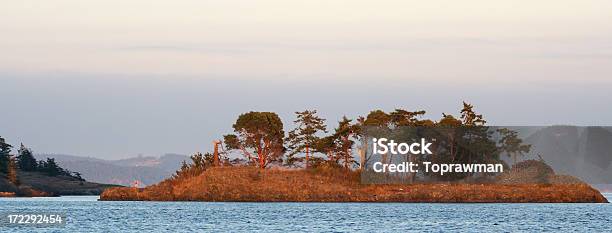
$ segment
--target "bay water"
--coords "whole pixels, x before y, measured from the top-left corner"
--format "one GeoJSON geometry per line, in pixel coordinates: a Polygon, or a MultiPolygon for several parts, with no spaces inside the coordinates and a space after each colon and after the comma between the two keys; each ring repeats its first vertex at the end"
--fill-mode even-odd
{"type": "MultiPolygon", "coordinates": [[[[48,227],[18,226],[0,226],[0,232],[194,232],[217,232],[221,231],[238,232],[278,232],[301,231],[326,232],[420,232],[424,231],[445,232],[451,231],[468,232],[536,232],[547,231],[612,232],[612,204],[585,204],[581,203],[553,204],[471,204],[383,203],[240,203],[218,202],[116,202],[98,201],[99,196],[66,196],[60,197],[25,198],[0,198],[0,214],[15,213],[63,213],[66,217],[65,225],[48,227]]],[[[612,194],[605,194],[608,200],[612,200],[612,194]]]]}

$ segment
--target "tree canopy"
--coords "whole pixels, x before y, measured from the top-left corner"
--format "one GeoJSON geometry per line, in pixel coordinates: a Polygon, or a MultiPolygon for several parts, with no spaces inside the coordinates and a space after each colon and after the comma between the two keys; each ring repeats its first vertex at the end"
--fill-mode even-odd
{"type": "Polygon", "coordinates": [[[19,151],[18,149],[17,163],[20,170],[27,171],[32,171],[36,170],[37,166],[37,162],[33,155],[32,151],[28,148],[21,144],[19,151]]]}
{"type": "Polygon", "coordinates": [[[264,168],[272,162],[278,162],[284,152],[284,147],[283,143],[284,135],[283,124],[280,118],[276,113],[270,112],[252,112],[254,111],[240,115],[233,126],[235,134],[224,135],[224,140],[228,150],[240,150],[243,154],[251,162],[258,164],[259,167],[264,168]]]}
{"type": "Polygon", "coordinates": [[[327,133],[325,122],[325,120],[316,115],[317,111],[315,110],[306,110],[302,112],[295,112],[297,118],[294,122],[297,127],[289,132],[286,141],[288,145],[287,147],[290,151],[287,156],[287,160],[289,164],[293,163],[295,155],[299,153],[305,153],[305,166],[308,167],[310,154],[312,149],[320,139],[317,133],[327,133]]]}
{"type": "MultiPolygon", "coordinates": [[[[285,137],[283,129],[283,123],[276,113],[270,112],[250,112],[241,114],[233,125],[234,133],[223,136],[226,149],[240,151],[249,162],[265,169],[271,162],[278,162],[285,158],[285,165],[291,166],[297,161],[302,161],[296,154],[305,154],[306,167],[311,166],[308,161],[313,153],[321,153],[326,155],[326,163],[338,165],[347,169],[352,169],[358,160],[354,156],[353,150],[357,149],[361,169],[367,159],[366,154],[366,136],[377,135],[407,139],[414,138],[416,131],[393,131],[403,127],[426,127],[439,126],[436,132],[429,132],[428,137],[445,137],[434,149],[435,153],[428,158],[424,156],[411,156],[404,158],[413,162],[424,159],[429,159],[433,162],[442,163],[446,162],[461,163],[480,162],[498,160],[500,150],[496,147],[497,143],[489,138],[490,134],[483,115],[476,112],[473,105],[464,101],[458,118],[450,114],[442,114],[442,118],[436,121],[422,118],[426,112],[422,110],[412,111],[398,108],[388,113],[382,110],[373,110],[364,117],[360,116],[355,121],[345,116],[340,120],[332,132],[328,134],[324,119],[317,117],[317,110],[306,110],[299,112],[295,112],[297,118],[293,122],[295,126],[285,137]]],[[[525,147],[521,147],[518,151],[524,151],[525,147]]],[[[321,164],[320,158],[316,163],[321,164]]]]}
{"type": "Polygon", "coordinates": [[[523,143],[522,139],[518,138],[517,132],[510,130],[506,128],[497,129],[497,131],[501,137],[499,141],[500,147],[499,146],[500,152],[505,152],[508,156],[512,158],[514,164],[517,164],[517,156],[522,156],[526,153],[530,153],[531,145],[527,145],[523,143]]]}

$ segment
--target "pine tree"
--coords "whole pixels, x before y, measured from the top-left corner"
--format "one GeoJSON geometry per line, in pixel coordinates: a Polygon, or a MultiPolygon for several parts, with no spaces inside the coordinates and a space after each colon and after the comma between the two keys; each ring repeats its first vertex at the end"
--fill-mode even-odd
{"type": "Polygon", "coordinates": [[[82,174],[79,172],[73,172],[71,176],[76,178],[81,181],[86,181],[84,180],[86,179],[82,178],[82,174]]]}
{"type": "Polygon", "coordinates": [[[461,114],[461,118],[463,122],[463,125],[468,126],[482,126],[487,122],[483,119],[483,115],[479,114],[476,114],[473,109],[473,105],[469,104],[470,103],[463,102],[463,108],[460,112],[461,114]]]}
{"type": "Polygon", "coordinates": [[[9,169],[10,157],[11,145],[7,144],[5,141],[5,139],[0,136],[0,173],[2,173],[7,174],[9,169]]]}
{"type": "Polygon", "coordinates": [[[334,136],[335,138],[335,152],[338,158],[342,160],[343,165],[345,169],[349,169],[355,162],[351,152],[352,147],[354,143],[353,139],[357,139],[356,127],[352,123],[351,125],[352,120],[344,116],[335,130],[334,136]]]}
{"type": "Polygon", "coordinates": [[[18,152],[17,161],[19,169],[25,171],[32,171],[36,170],[37,164],[37,162],[33,155],[33,154],[29,148],[26,148],[22,143],[18,152]]]}
{"type": "Polygon", "coordinates": [[[501,137],[498,143],[500,144],[499,149],[502,152],[506,152],[508,156],[512,158],[513,164],[517,164],[517,159],[518,155],[523,156],[530,151],[532,145],[523,144],[523,140],[519,138],[517,132],[506,128],[501,128],[497,130],[501,137]]]}
{"type": "Polygon", "coordinates": [[[65,173],[63,169],[56,163],[54,158],[47,158],[46,162],[39,162],[39,170],[45,172],[50,176],[54,176],[61,175],[65,173]]]}
{"type": "Polygon", "coordinates": [[[288,156],[288,161],[294,161],[293,156],[299,153],[305,153],[305,165],[307,169],[309,166],[309,161],[311,150],[320,139],[317,135],[317,133],[322,132],[327,133],[325,122],[325,120],[316,115],[317,111],[315,110],[306,110],[302,112],[295,112],[297,119],[293,122],[296,124],[296,128],[289,132],[287,139],[288,147],[291,151],[288,156]]]}

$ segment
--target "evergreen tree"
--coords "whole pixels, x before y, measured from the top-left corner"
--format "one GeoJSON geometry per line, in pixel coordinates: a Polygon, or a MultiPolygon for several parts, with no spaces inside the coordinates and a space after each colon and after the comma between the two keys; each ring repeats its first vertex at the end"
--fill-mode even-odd
{"type": "Polygon", "coordinates": [[[9,169],[10,157],[11,145],[10,145],[5,142],[5,139],[0,136],[0,173],[7,174],[9,169]]]}
{"type": "Polygon", "coordinates": [[[272,162],[277,162],[283,154],[285,149],[283,145],[284,135],[283,124],[280,118],[276,113],[270,112],[248,112],[250,113],[241,114],[233,126],[235,134],[224,135],[225,144],[228,150],[232,150],[236,149],[240,150],[251,163],[256,163],[260,168],[264,168],[272,162]]]}
{"type": "Polygon", "coordinates": [[[46,166],[46,162],[42,160],[39,160],[37,163],[37,169],[35,170],[39,171],[43,171],[46,166]]]}
{"type": "Polygon", "coordinates": [[[356,137],[355,131],[355,127],[351,123],[352,120],[349,119],[345,116],[339,123],[338,129],[336,127],[335,134],[337,135],[338,143],[337,141],[338,147],[338,153],[340,158],[342,158],[344,167],[345,169],[349,169],[355,161],[352,155],[351,150],[354,143],[351,139],[356,137]]]}
{"type": "Polygon", "coordinates": [[[302,112],[295,112],[297,119],[293,122],[296,124],[296,128],[289,132],[287,137],[288,147],[291,151],[288,157],[288,162],[294,161],[293,156],[299,153],[305,153],[305,165],[307,169],[309,165],[309,159],[312,148],[320,139],[316,133],[323,132],[327,133],[326,126],[324,122],[326,120],[316,116],[317,110],[308,111],[310,110],[306,110],[302,112]]]}
{"type": "Polygon", "coordinates": [[[47,158],[47,160],[43,162],[44,161],[40,161],[38,170],[46,173],[50,176],[65,175],[65,171],[56,163],[54,158],[47,158]]]}
{"type": "Polygon", "coordinates": [[[374,110],[369,113],[365,119],[364,124],[366,126],[387,127],[388,127],[392,120],[392,117],[388,114],[381,110],[374,110]]]}
{"type": "Polygon", "coordinates": [[[79,172],[73,172],[71,176],[75,178],[76,178],[81,181],[86,181],[84,180],[86,179],[82,178],[82,174],[79,172]]]}
{"type": "Polygon", "coordinates": [[[21,144],[20,148],[18,151],[17,161],[19,169],[25,171],[32,171],[36,170],[37,166],[37,162],[33,155],[32,151],[28,148],[21,144]]]}
{"type": "Polygon", "coordinates": [[[460,112],[461,114],[461,118],[463,122],[463,125],[468,126],[482,126],[487,122],[483,119],[483,115],[479,114],[476,114],[473,109],[473,105],[469,104],[470,103],[463,102],[463,108],[460,112]]]}
{"type": "MultiPolygon", "coordinates": [[[[431,162],[440,164],[447,163],[461,163],[465,164],[480,163],[490,163],[499,161],[499,155],[496,143],[498,143],[490,138],[492,133],[486,125],[483,116],[474,112],[473,106],[463,101],[463,107],[460,112],[461,116],[457,118],[449,114],[443,114],[443,118],[436,123],[435,131],[427,131],[428,136],[436,139],[435,145],[431,148],[432,154],[424,156],[431,162]]],[[[429,173],[425,175],[437,178],[443,180],[457,180],[471,177],[474,173],[455,173],[442,176],[437,173],[429,173]]]]}
{"type": "Polygon", "coordinates": [[[317,143],[313,146],[313,150],[314,152],[323,153],[327,155],[327,161],[332,162],[330,163],[338,164],[339,159],[335,154],[337,150],[336,148],[336,144],[335,143],[336,139],[335,135],[330,135],[325,137],[324,137],[317,141],[317,143]]]}
{"type": "Polygon", "coordinates": [[[400,109],[395,109],[395,111],[391,112],[389,115],[391,119],[391,121],[396,127],[403,126],[415,126],[432,125],[431,121],[427,120],[419,120],[418,118],[422,116],[427,112],[423,110],[412,112],[406,110],[400,109]]]}
{"type": "Polygon", "coordinates": [[[517,132],[506,128],[501,128],[497,130],[501,137],[499,141],[500,146],[499,147],[500,152],[506,152],[508,156],[512,158],[513,164],[517,164],[517,158],[519,155],[522,156],[530,151],[532,145],[523,144],[523,140],[519,138],[517,132]]]}
{"type": "MultiPolygon", "coordinates": [[[[357,134],[361,141],[361,147],[357,149],[360,157],[360,163],[359,167],[363,169],[365,165],[370,158],[365,156],[368,143],[367,141],[366,135],[372,137],[387,137],[397,129],[400,127],[414,126],[429,126],[433,125],[433,122],[429,120],[420,120],[418,119],[426,113],[425,111],[415,111],[413,112],[397,108],[393,112],[387,113],[381,110],[376,110],[372,111],[365,117],[360,117],[355,125],[357,134]]],[[[386,163],[389,158],[389,154],[383,154],[381,157],[382,162],[386,163]]]]}
{"type": "Polygon", "coordinates": [[[194,154],[190,157],[192,162],[190,163],[183,161],[180,169],[176,171],[176,173],[172,175],[173,180],[196,176],[204,172],[206,168],[212,166],[214,157],[211,153],[207,153],[203,154],[198,152],[194,154]]]}

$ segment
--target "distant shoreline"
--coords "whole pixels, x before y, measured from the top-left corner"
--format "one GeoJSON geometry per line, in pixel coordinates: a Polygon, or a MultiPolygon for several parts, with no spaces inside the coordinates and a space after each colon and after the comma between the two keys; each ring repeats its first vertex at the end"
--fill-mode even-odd
{"type": "Polygon", "coordinates": [[[100,195],[105,189],[113,187],[120,187],[119,185],[105,184],[90,182],[62,175],[58,176],[49,176],[44,173],[38,172],[31,172],[19,171],[20,186],[16,186],[0,178],[0,190],[4,190],[0,193],[0,197],[47,197],[70,196],[81,196],[100,195]]]}

